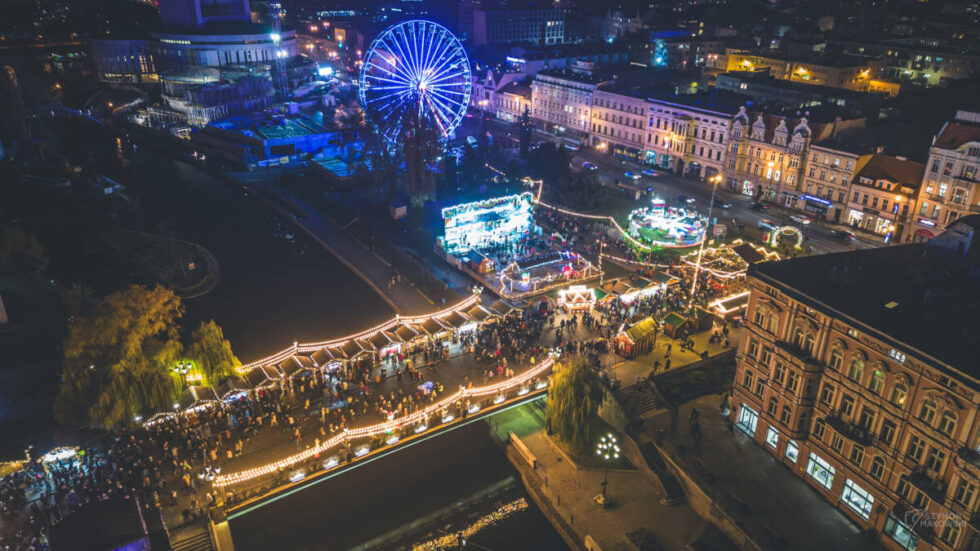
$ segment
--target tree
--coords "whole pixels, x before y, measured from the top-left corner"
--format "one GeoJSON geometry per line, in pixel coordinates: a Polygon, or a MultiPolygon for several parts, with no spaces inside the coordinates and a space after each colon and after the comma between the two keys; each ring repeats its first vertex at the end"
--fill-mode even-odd
{"type": "Polygon", "coordinates": [[[556,367],[553,382],[548,392],[546,411],[546,422],[548,430],[579,452],[587,453],[597,433],[599,407],[603,398],[604,391],[596,371],[585,359],[578,358],[569,363],[560,364],[556,367]]]}
{"type": "Polygon", "coordinates": [[[519,121],[519,127],[518,131],[519,139],[520,157],[526,159],[528,156],[533,135],[533,127],[529,107],[526,105],[519,121]]]}
{"type": "Polygon", "coordinates": [[[230,342],[224,337],[222,328],[212,320],[201,323],[193,333],[191,342],[188,348],[187,355],[201,371],[207,383],[212,386],[216,386],[231,376],[235,374],[235,368],[240,367],[241,363],[232,351],[230,342]]]}
{"type": "Polygon", "coordinates": [[[71,325],[64,347],[64,367],[61,384],[55,406],[55,417],[63,423],[93,425],[107,428],[131,422],[135,415],[168,409],[178,392],[170,369],[180,357],[182,347],[178,337],[178,322],[183,312],[180,299],[170,290],[158,285],[151,289],[141,286],[133,285],[105,297],[91,308],[91,313],[77,317],[71,325]]]}
{"type": "Polygon", "coordinates": [[[411,206],[420,207],[428,201],[433,199],[435,190],[434,161],[440,150],[439,136],[433,122],[416,116],[408,118],[404,140],[403,152],[406,170],[404,178],[405,190],[411,198],[411,206]]]}
{"type": "Polygon", "coordinates": [[[50,260],[45,255],[44,250],[33,233],[26,232],[14,225],[6,225],[0,228],[0,264],[13,264],[37,272],[42,272],[50,260]]]}

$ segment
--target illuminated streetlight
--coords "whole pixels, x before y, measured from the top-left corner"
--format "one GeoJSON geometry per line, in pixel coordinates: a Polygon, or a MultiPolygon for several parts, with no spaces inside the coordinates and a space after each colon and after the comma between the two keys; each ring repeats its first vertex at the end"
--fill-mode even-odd
{"type": "MultiPolygon", "coordinates": [[[[691,292],[691,304],[693,307],[694,300],[704,247],[708,235],[703,235],[699,249],[693,277],[691,292]]],[[[705,230],[707,231],[707,225],[711,223],[711,217],[715,195],[718,183],[723,179],[720,173],[710,177],[708,181],[712,183],[712,192],[709,204],[709,208],[705,230]]]]}
{"type": "Polygon", "coordinates": [[[620,453],[620,449],[616,437],[609,433],[602,437],[597,445],[596,453],[605,463],[605,473],[602,485],[601,503],[605,503],[606,492],[608,481],[609,462],[618,460],[620,453]]]}

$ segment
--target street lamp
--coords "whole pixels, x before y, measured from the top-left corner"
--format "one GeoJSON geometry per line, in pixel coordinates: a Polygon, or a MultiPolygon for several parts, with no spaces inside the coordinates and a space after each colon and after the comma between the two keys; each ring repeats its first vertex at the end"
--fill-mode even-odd
{"type": "Polygon", "coordinates": [[[616,437],[610,433],[602,437],[597,445],[596,453],[605,463],[605,473],[602,485],[601,503],[605,503],[606,492],[608,481],[609,462],[619,459],[620,448],[616,437]]]}
{"type": "Polygon", "coordinates": [[[702,239],[699,249],[693,277],[691,292],[691,302],[690,306],[693,308],[696,289],[703,253],[705,243],[708,237],[707,232],[707,226],[711,224],[712,217],[713,204],[718,183],[722,180],[722,174],[716,174],[708,179],[712,184],[712,192],[709,204],[709,209],[705,229],[705,234],[702,239]]]}

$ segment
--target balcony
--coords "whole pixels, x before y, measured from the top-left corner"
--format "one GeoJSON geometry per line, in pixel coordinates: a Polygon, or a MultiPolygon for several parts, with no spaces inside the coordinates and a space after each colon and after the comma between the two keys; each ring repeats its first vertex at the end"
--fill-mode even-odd
{"type": "Polygon", "coordinates": [[[906,480],[913,486],[920,490],[933,501],[940,504],[944,503],[946,486],[945,482],[941,479],[937,473],[933,473],[927,472],[925,468],[921,466],[917,466],[910,474],[905,476],[906,480]]]}
{"type": "Polygon", "coordinates": [[[776,347],[787,352],[796,358],[800,360],[805,364],[817,367],[823,367],[823,363],[818,359],[812,356],[812,354],[801,347],[793,343],[785,341],[778,340],[774,342],[776,347]]]}
{"type": "Polygon", "coordinates": [[[840,411],[835,411],[826,417],[826,423],[844,438],[863,446],[867,447],[872,445],[874,441],[874,437],[872,433],[863,427],[854,423],[843,420],[840,416],[840,411]]]}

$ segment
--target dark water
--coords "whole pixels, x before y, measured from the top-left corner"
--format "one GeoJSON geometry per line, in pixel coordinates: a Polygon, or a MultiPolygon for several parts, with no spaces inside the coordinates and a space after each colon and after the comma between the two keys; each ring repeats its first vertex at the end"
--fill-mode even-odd
{"type": "Polygon", "coordinates": [[[391,317],[392,311],[364,282],[287,220],[279,216],[256,198],[196,168],[140,148],[134,156],[131,169],[135,189],[140,197],[141,209],[154,225],[172,229],[177,237],[202,244],[214,254],[220,264],[221,278],[217,288],[202,297],[186,300],[188,327],[211,317],[222,326],[237,355],[245,362],[273,353],[297,340],[307,342],[340,336],[361,330],[391,317]]]}
{"type": "MultiPolygon", "coordinates": [[[[277,548],[297,551],[347,549],[380,537],[436,511],[454,510],[450,517],[437,519],[433,524],[454,531],[466,526],[466,517],[485,515],[497,509],[495,503],[485,503],[472,510],[459,510],[458,504],[473,495],[504,480],[519,478],[500,447],[491,441],[486,423],[477,422],[422,441],[333,477],[323,479],[260,507],[230,515],[229,524],[235,548],[241,551],[264,550],[277,548]]],[[[473,534],[470,539],[488,549],[516,551],[524,550],[557,551],[568,549],[527,497],[531,506],[491,528],[473,534]]],[[[430,541],[434,527],[430,526],[410,540],[419,543],[430,541]]]]}

